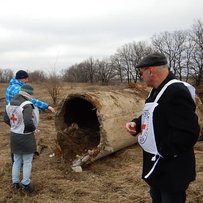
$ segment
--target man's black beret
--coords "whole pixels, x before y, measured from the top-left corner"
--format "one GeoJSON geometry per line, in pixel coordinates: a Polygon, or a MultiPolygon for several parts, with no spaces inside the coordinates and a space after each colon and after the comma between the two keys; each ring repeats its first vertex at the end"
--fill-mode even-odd
{"type": "Polygon", "coordinates": [[[154,66],[166,65],[167,63],[167,59],[164,54],[160,53],[154,53],[150,54],[144,57],[136,66],[136,68],[140,68],[154,66]]]}

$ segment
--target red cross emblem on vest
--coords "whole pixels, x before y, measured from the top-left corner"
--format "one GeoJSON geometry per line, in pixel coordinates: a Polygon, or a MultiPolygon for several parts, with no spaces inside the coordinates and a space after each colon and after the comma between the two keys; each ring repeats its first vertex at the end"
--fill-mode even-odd
{"type": "Polygon", "coordinates": [[[146,128],[146,124],[144,122],[141,126],[141,131],[142,131],[146,128]]]}
{"type": "Polygon", "coordinates": [[[10,118],[11,122],[12,120],[14,124],[16,120],[17,122],[17,118],[13,113],[12,116],[10,118]]]}

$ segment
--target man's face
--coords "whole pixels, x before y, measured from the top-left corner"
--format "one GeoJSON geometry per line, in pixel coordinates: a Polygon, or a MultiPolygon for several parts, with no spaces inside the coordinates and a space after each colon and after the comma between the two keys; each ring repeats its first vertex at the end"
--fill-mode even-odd
{"type": "Polygon", "coordinates": [[[148,86],[152,86],[152,85],[151,82],[152,84],[151,77],[152,79],[151,75],[151,71],[150,67],[142,67],[144,68],[140,68],[140,74],[142,78],[147,85],[148,86]]]}

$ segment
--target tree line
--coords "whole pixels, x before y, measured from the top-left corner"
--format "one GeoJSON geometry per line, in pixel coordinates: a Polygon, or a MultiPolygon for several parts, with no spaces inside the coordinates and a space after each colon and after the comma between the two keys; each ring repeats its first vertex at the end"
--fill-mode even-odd
{"type": "MultiPolygon", "coordinates": [[[[142,59],[142,57],[153,52],[160,52],[165,54],[168,60],[170,70],[176,75],[178,79],[185,81],[189,80],[196,86],[200,85],[203,81],[203,23],[199,18],[191,27],[191,29],[185,30],[179,30],[171,32],[165,32],[153,35],[149,41],[144,41],[132,42],[124,45],[116,50],[116,53],[109,57],[101,60],[91,57],[81,62],[66,68],[61,71],[60,76],[54,73],[47,75],[42,71],[34,71],[29,73],[31,81],[36,82],[41,82],[49,80],[51,78],[53,81],[53,75],[62,81],[67,82],[97,83],[98,83],[107,85],[115,80],[121,83],[126,82],[131,83],[135,83],[141,79],[138,71],[135,67],[138,62],[142,59]]],[[[8,82],[13,75],[13,72],[9,69],[0,69],[0,82],[8,82]]]]}

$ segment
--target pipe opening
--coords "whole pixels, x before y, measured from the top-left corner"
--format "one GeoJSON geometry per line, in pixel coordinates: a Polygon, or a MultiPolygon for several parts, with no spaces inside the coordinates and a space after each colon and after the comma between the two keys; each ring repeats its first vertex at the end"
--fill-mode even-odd
{"type": "Polygon", "coordinates": [[[78,155],[85,154],[89,150],[97,148],[100,142],[100,124],[97,115],[97,108],[89,101],[83,97],[73,96],[66,99],[61,110],[58,116],[58,125],[60,129],[57,134],[57,139],[61,148],[64,160],[68,162],[72,162],[78,155]]]}
{"type": "Polygon", "coordinates": [[[73,123],[77,123],[79,128],[83,128],[81,129],[88,128],[97,131],[99,131],[99,126],[100,126],[96,113],[96,107],[90,102],[85,99],[76,97],[75,98],[69,99],[65,104],[66,108],[64,116],[64,122],[69,126],[73,123]]]}

